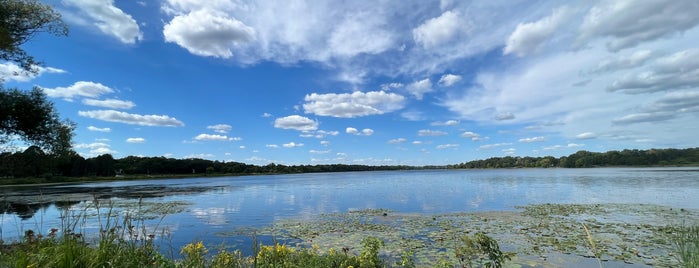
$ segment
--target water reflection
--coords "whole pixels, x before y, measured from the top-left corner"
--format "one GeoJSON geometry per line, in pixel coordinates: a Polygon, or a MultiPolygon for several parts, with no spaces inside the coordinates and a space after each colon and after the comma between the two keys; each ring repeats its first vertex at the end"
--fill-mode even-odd
{"type": "MultiPolygon", "coordinates": [[[[373,208],[383,208],[406,213],[439,213],[507,210],[515,210],[515,206],[539,203],[647,203],[683,208],[699,208],[699,171],[695,169],[513,169],[509,170],[447,170],[302,174],[271,176],[259,176],[112,182],[33,187],[0,187],[0,207],[3,237],[8,239],[33,222],[40,231],[61,224],[57,219],[62,211],[90,204],[94,200],[111,201],[125,212],[133,211],[135,203],[164,204],[175,202],[183,207],[167,215],[159,226],[173,232],[172,241],[174,248],[199,238],[216,244],[232,237],[221,237],[221,233],[246,227],[267,225],[279,219],[297,217],[309,219],[321,214],[373,208]]],[[[238,236],[236,240],[247,239],[238,236]]]]}

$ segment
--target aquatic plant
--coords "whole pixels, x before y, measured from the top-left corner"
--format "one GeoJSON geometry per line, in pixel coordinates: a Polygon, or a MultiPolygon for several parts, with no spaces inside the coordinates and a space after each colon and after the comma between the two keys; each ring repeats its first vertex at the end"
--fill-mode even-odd
{"type": "Polygon", "coordinates": [[[461,243],[455,248],[455,254],[461,266],[471,268],[474,262],[489,268],[501,268],[506,261],[511,259],[511,255],[501,251],[497,242],[497,241],[482,232],[476,232],[473,236],[463,235],[460,240],[461,243]]]}

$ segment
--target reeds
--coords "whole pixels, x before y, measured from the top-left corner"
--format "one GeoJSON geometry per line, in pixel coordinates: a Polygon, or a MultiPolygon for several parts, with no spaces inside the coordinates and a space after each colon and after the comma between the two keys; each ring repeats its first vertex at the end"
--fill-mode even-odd
{"type": "Polygon", "coordinates": [[[699,267],[699,225],[694,225],[692,226],[684,226],[677,228],[677,231],[672,238],[672,240],[676,248],[676,255],[679,262],[682,267],[692,268],[699,267]]]}

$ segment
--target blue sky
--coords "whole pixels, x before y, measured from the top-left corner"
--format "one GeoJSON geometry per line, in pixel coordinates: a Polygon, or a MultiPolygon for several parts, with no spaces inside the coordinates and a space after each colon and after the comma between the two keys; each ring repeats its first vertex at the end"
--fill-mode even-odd
{"type": "Polygon", "coordinates": [[[145,1],[67,0],[46,2],[60,12],[71,29],[68,38],[39,34],[23,48],[45,63],[37,75],[22,74],[13,63],[0,63],[0,73],[7,87],[42,87],[62,116],[77,123],[73,148],[87,158],[110,152],[116,159],[131,155],[197,158],[258,164],[323,164],[414,165],[451,164],[497,156],[564,156],[580,150],[599,151],[633,149],[698,147],[699,97],[699,3],[692,0],[642,1],[366,1],[309,1],[179,0],[145,1]]]}

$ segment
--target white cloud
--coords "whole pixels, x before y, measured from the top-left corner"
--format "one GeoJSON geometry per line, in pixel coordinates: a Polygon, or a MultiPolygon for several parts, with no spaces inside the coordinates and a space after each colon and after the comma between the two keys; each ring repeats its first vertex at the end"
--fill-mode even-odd
{"type": "Polygon", "coordinates": [[[139,137],[134,137],[136,138],[127,138],[126,141],[128,143],[144,143],[147,141],[143,138],[139,137]]]}
{"type": "Polygon", "coordinates": [[[382,91],[390,91],[390,90],[404,87],[404,84],[400,83],[389,83],[387,84],[382,84],[381,87],[382,91]]]}
{"type": "Polygon", "coordinates": [[[615,71],[626,69],[629,69],[643,65],[643,64],[653,57],[653,51],[644,49],[636,51],[629,55],[625,55],[615,56],[611,58],[602,61],[590,72],[597,73],[615,71]]]}
{"type": "Polygon", "coordinates": [[[209,134],[198,134],[194,139],[194,140],[203,141],[238,141],[242,139],[238,137],[228,137],[227,135],[209,134]]]}
{"type": "Polygon", "coordinates": [[[407,141],[405,138],[399,138],[395,139],[392,139],[387,142],[390,144],[398,144],[403,143],[407,141]]]}
{"type": "Polygon", "coordinates": [[[538,142],[545,141],[545,137],[541,136],[536,136],[538,137],[532,137],[519,139],[518,141],[520,142],[529,143],[534,142],[538,142]]]}
{"type": "Polygon", "coordinates": [[[326,137],[327,136],[335,136],[339,135],[339,131],[330,131],[318,130],[316,131],[304,131],[300,136],[300,137],[309,138],[316,138],[321,139],[326,137]]]}
{"type": "Polygon", "coordinates": [[[436,146],[436,149],[441,149],[458,148],[459,146],[459,144],[444,144],[436,146]]]}
{"type": "Polygon", "coordinates": [[[138,125],[145,126],[155,126],[178,127],[184,126],[184,123],[175,118],[164,115],[148,115],[132,114],[124,112],[112,110],[94,110],[90,111],[79,111],[77,115],[104,121],[138,125]]]}
{"type": "Polygon", "coordinates": [[[279,146],[275,144],[266,144],[265,147],[270,148],[278,148],[279,146]]]}
{"type": "Polygon", "coordinates": [[[360,131],[358,129],[351,127],[347,127],[345,132],[349,134],[368,136],[369,136],[373,135],[374,131],[374,130],[366,128],[360,131]]]}
{"type": "Polygon", "coordinates": [[[62,98],[66,100],[71,101],[76,97],[80,97],[95,98],[100,96],[104,94],[113,93],[114,90],[100,83],[91,82],[87,81],[79,81],[68,87],[43,88],[43,90],[47,96],[57,98],[62,98]]]}
{"type": "Polygon", "coordinates": [[[495,116],[495,119],[498,121],[510,120],[515,119],[515,115],[513,113],[509,112],[501,112],[495,116]]]}
{"type": "Polygon", "coordinates": [[[448,120],[443,122],[439,121],[437,121],[430,124],[433,126],[454,126],[459,124],[460,122],[457,120],[448,120]]]}
{"type": "Polygon", "coordinates": [[[521,57],[535,52],[540,49],[543,43],[547,41],[565,20],[569,12],[567,8],[559,8],[554,10],[552,14],[535,22],[518,24],[514,32],[508,37],[506,46],[503,50],[503,54],[514,54],[521,57]]]}
{"type": "Polygon", "coordinates": [[[318,122],[302,116],[296,115],[293,115],[285,117],[275,119],[274,126],[275,128],[288,129],[292,129],[302,131],[312,131],[317,130],[318,126],[318,122]]]}
{"type": "Polygon", "coordinates": [[[86,128],[90,131],[101,132],[111,132],[111,129],[109,128],[100,128],[93,126],[89,126],[86,128]]]}
{"type": "Polygon", "coordinates": [[[290,148],[301,147],[305,145],[302,143],[288,142],[290,143],[286,143],[282,145],[282,146],[286,148],[290,148]]]}
{"type": "Polygon", "coordinates": [[[612,92],[619,91],[630,94],[649,93],[699,87],[699,49],[694,48],[680,51],[664,57],[657,59],[654,65],[650,67],[650,70],[646,70],[633,74],[628,74],[613,82],[607,89],[612,92]]]}
{"type": "Polygon", "coordinates": [[[467,131],[463,133],[462,132],[461,137],[465,138],[469,138],[473,141],[477,141],[481,139],[481,138],[480,134],[475,133],[470,131],[467,131]]]}
{"type": "Polygon", "coordinates": [[[585,132],[578,134],[574,137],[577,139],[593,139],[597,137],[597,134],[593,132],[585,132]]]}
{"type": "Polygon", "coordinates": [[[227,133],[231,131],[232,130],[232,126],[227,124],[218,124],[216,125],[212,125],[205,127],[208,129],[210,129],[217,133],[227,133]]]}
{"type": "Polygon", "coordinates": [[[365,92],[356,91],[350,94],[346,93],[342,94],[328,93],[330,94],[320,94],[314,93],[305,96],[305,103],[302,105],[306,113],[311,113],[322,116],[328,116],[345,118],[349,118],[372,115],[382,114],[402,109],[405,101],[405,97],[394,93],[387,93],[383,91],[379,91],[365,92]]]}
{"type": "Polygon", "coordinates": [[[429,78],[414,82],[407,86],[406,89],[409,93],[413,95],[416,99],[420,100],[422,99],[424,94],[427,93],[432,92],[432,83],[429,78]]]}
{"type": "Polygon", "coordinates": [[[479,146],[477,149],[480,150],[490,149],[498,147],[507,146],[512,145],[512,143],[498,143],[494,144],[488,144],[479,146]]]}
{"type": "Polygon", "coordinates": [[[127,44],[133,44],[143,39],[143,34],[140,30],[138,25],[131,15],[127,14],[115,6],[113,0],[64,0],[63,3],[77,8],[81,10],[83,14],[87,15],[91,21],[89,22],[98,28],[103,33],[117,38],[120,42],[127,44]]]}
{"type": "Polygon", "coordinates": [[[451,86],[458,82],[462,80],[462,76],[458,75],[450,74],[445,74],[439,79],[438,83],[439,85],[447,87],[451,86]]]}
{"type": "Polygon", "coordinates": [[[320,143],[322,146],[326,146],[330,145],[330,141],[324,140],[322,141],[320,141],[320,143]]]}
{"type": "Polygon", "coordinates": [[[95,106],[108,108],[115,109],[130,109],[134,107],[135,107],[135,103],[131,102],[132,101],[127,101],[115,99],[98,100],[94,99],[83,99],[83,104],[91,106],[95,106]]]}
{"type": "Polygon", "coordinates": [[[88,151],[85,155],[89,157],[92,157],[105,154],[113,154],[111,155],[118,153],[117,151],[111,149],[109,144],[103,143],[97,142],[99,143],[92,143],[88,144],[84,143],[76,144],[73,145],[74,148],[79,150],[82,149],[87,149],[88,151]]]}
{"type": "Polygon", "coordinates": [[[309,150],[309,153],[314,154],[326,154],[331,153],[331,150],[326,150],[322,151],[318,150],[309,150]]]}
{"type": "Polygon", "coordinates": [[[580,28],[581,33],[574,46],[579,49],[592,39],[600,37],[608,37],[607,47],[609,51],[618,51],[622,49],[636,46],[641,43],[663,38],[669,38],[696,26],[699,22],[699,6],[693,0],[665,1],[645,1],[620,0],[616,1],[602,1],[590,10],[580,28]]]}
{"type": "Polygon", "coordinates": [[[170,22],[164,26],[163,32],[166,42],[173,42],[186,49],[193,54],[201,56],[208,56],[228,58],[234,55],[230,48],[237,43],[244,43],[249,42],[255,39],[255,32],[253,28],[246,25],[240,21],[221,12],[209,9],[201,9],[182,15],[176,15],[170,22]]]}
{"type": "Polygon", "coordinates": [[[502,152],[506,155],[514,155],[516,153],[516,149],[514,148],[510,148],[506,149],[503,149],[502,152]]]}
{"type": "Polygon", "coordinates": [[[198,154],[190,154],[183,157],[186,159],[211,159],[215,157],[215,155],[214,154],[206,153],[200,153],[198,154]]]}
{"type": "Polygon", "coordinates": [[[21,82],[27,82],[35,78],[40,76],[45,73],[66,73],[66,71],[58,68],[50,67],[35,66],[31,67],[37,72],[35,73],[26,71],[18,66],[14,63],[10,62],[4,62],[0,64],[0,82],[8,82],[12,81],[21,82]]]}
{"type": "Polygon", "coordinates": [[[455,39],[459,34],[470,30],[470,27],[467,21],[463,20],[458,12],[452,11],[451,10],[445,12],[438,17],[427,20],[422,24],[413,30],[413,38],[416,43],[427,49],[438,47],[455,39]]]}
{"type": "Polygon", "coordinates": [[[447,132],[441,131],[424,129],[418,131],[418,136],[443,136],[448,134],[447,132]]]}

